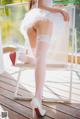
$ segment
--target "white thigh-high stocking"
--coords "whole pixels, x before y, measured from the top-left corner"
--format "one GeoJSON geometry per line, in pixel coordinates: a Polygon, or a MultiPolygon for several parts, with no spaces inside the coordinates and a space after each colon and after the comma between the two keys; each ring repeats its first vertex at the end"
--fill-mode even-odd
{"type": "Polygon", "coordinates": [[[45,78],[46,62],[46,55],[48,50],[49,44],[48,42],[44,41],[40,40],[42,41],[38,40],[36,50],[36,60],[35,73],[35,80],[36,84],[35,97],[37,97],[41,102],[43,94],[43,90],[45,78]]]}

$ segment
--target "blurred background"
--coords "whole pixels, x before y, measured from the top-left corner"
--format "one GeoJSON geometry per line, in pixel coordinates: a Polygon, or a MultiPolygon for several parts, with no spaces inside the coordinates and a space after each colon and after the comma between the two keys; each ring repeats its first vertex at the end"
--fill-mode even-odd
{"type": "MultiPolygon", "coordinates": [[[[29,9],[29,4],[30,0],[0,0],[0,25],[2,33],[2,41],[4,46],[7,45],[11,45],[11,44],[15,46],[19,45],[23,45],[24,43],[24,39],[20,32],[20,29],[19,31],[21,21],[23,18],[25,14],[29,9]],[[12,5],[9,5],[10,4],[12,5]]],[[[80,1],[78,0],[55,0],[54,3],[57,4],[78,4],[74,6],[76,6],[76,13],[75,17],[76,23],[75,21],[75,26],[77,30],[77,43],[78,47],[77,52],[80,52],[80,3],[79,3],[80,1]]],[[[69,46],[70,48],[68,49],[71,49],[71,46],[69,46]]]]}

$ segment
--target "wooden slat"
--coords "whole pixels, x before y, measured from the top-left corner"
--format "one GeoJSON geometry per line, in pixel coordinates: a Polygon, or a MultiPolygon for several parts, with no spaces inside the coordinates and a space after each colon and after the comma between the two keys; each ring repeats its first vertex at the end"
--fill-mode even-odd
{"type": "MultiPolygon", "coordinates": [[[[31,109],[30,104],[30,102],[29,101],[25,102],[27,101],[21,101],[23,102],[16,100],[13,100],[13,98],[13,93],[10,92],[5,90],[1,89],[2,94],[1,92],[0,95],[4,97],[9,98],[9,100],[12,100],[15,102],[16,102],[21,105],[23,105],[26,109],[26,107],[31,109]],[[5,97],[5,95],[6,95],[6,96],[5,97]]],[[[52,118],[53,116],[54,118],[55,112],[54,114],[53,111],[50,110],[50,108],[46,108],[46,107],[45,105],[44,109],[45,107],[48,111],[47,116],[52,118]]],[[[53,109],[54,111],[54,112],[57,111],[53,109]]]]}
{"type": "Polygon", "coordinates": [[[73,55],[68,55],[68,62],[72,62],[72,58],[73,56],[73,61],[75,64],[77,59],[77,63],[80,64],[80,55],[75,56],[77,55],[71,56],[73,55]]]}
{"type": "MultiPolygon", "coordinates": [[[[63,94],[68,97],[68,89],[69,89],[69,84],[68,85],[67,84],[60,84],[58,83],[57,85],[54,83],[54,80],[53,83],[50,84],[48,81],[47,85],[50,85],[51,88],[52,88],[52,90],[56,91],[63,96],[63,94]],[[51,85],[53,84],[53,89],[51,85]],[[65,89],[67,89],[65,90],[65,89]],[[59,85],[59,86],[58,86],[59,85]],[[67,86],[66,85],[67,85],[67,86]]],[[[12,82],[9,84],[14,85],[15,84],[16,87],[16,83],[15,80],[12,80],[8,78],[6,81],[4,78],[2,79],[2,81],[5,81],[7,84],[8,82],[12,82]],[[8,80],[8,81],[7,81],[8,80]]],[[[73,90],[74,92],[73,93],[76,99],[79,99],[80,96],[76,89],[75,90],[73,90]],[[76,98],[76,96],[78,97],[76,98]],[[75,91],[76,90],[76,92],[75,91]]],[[[62,79],[60,79],[62,81],[62,79]]],[[[73,87],[73,89],[75,88],[73,87]]],[[[78,91],[80,90],[78,89],[78,91]]],[[[75,101],[75,99],[74,100],[75,101]]],[[[9,74],[8,74],[9,75],[9,74]]],[[[4,77],[4,76],[3,77],[4,77]]],[[[5,76],[6,77],[6,76],[5,76]]],[[[8,77],[9,77],[9,76],[8,77]]],[[[11,77],[10,77],[11,78],[11,77]]],[[[79,84],[79,83],[78,84],[79,84]]],[[[78,86],[79,87],[79,86],[78,86]]],[[[14,90],[15,90],[15,89],[14,90]]],[[[77,101],[77,100],[76,101],[77,101]]]]}
{"type": "MultiPolygon", "coordinates": [[[[8,79],[6,80],[6,78],[1,78],[0,80],[1,80],[1,84],[3,84],[5,88],[6,89],[10,88],[10,91],[13,91],[14,93],[16,87],[15,86],[16,86],[16,83],[15,80],[12,80],[8,78],[8,79]],[[5,82],[4,84],[2,82],[5,82]],[[6,84],[9,84],[9,85],[6,85],[6,84]],[[5,83],[7,83],[5,84],[5,83]]],[[[67,98],[68,98],[68,91],[65,91],[66,88],[66,86],[63,85],[63,84],[62,85],[60,84],[60,86],[58,86],[53,84],[53,88],[52,89],[54,92],[57,92],[57,93],[62,95],[61,97],[63,97],[63,95],[65,95],[65,97],[64,98],[66,98],[67,95],[67,98]],[[61,87],[63,87],[63,89],[61,90],[61,87]]],[[[30,91],[26,90],[21,86],[21,88],[20,87],[19,94],[21,94],[21,95],[26,96],[27,95],[27,97],[32,97],[32,95],[30,91]],[[23,90],[24,90],[24,95],[23,95],[23,90]],[[27,93],[26,92],[27,91],[27,93]],[[28,93],[29,92],[29,93],[28,93]]],[[[79,99],[80,95],[79,96],[77,92],[75,93],[74,91],[73,94],[75,94],[75,99],[73,99],[73,101],[77,101],[79,99]],[[76,98],[77,97],[77,98],[76,98]],[[75,100],[76,99],[76,100],[75,100]]],[[[67,88],[69,88],[69,86],[67,88]]],[[[58,85],[59,85],[59,84],[58,85]]]]}
{"type": "Polygon", "coordinates": [[[3,47],[3,53],[13,52],[17,50],[16,49],[15,47],[10,47],[6,46],[8,47],[3,47]]]}
{"type": "MultiPolygon", "coordinates": [[[[52,83],[50,87],[50,84],[47,84],[47,88],[48,86],[51,91],[52,89],[53,94],[55,92],[59,94],[60,95],[62,96],[60,97],[67,97],[68,99],[69,95],[69,85],[67,86],[63,84],[56,84],[56,86],[54,82],[53,85],[52,83]]],[[[73,98],[72,96],[73,101],[79,101],[80,103],[79,99],[80,101],[80,89],[76,89],[74,87],[72,92],[73,98]]],[[[78,86],[78,85],[77,84],[77,86],[78,86]]],[[[80,85],[79,84],[79,86],[80,86],[80,85]]]]}
{"type": "MultiPolygon", "coordinates": [[[[64,64],[56,64],[52,62],[53,63],[47,63],[46,65],[47,69],[52,69],[55,68],[53,69],[58,68],[65,68],[66,66],[65,62],[64,64]]],[[[16,62],[15,67],[22,68],[26,69],[25,68],[27,69],[31,68],[31,69],[35,67],[34,63],[33,65],[31,64],[24,63],[26,64],[21,63],[17,63],[16,62]]]]}
{"type": "MultiPolygon", "coordinates": [[[[62,112],[58,111],[57,110],[53,108],[51,109],[45,105],[44,108],[46,108],[48,112],[47,112],[47,116],[51,116],[52,117],[55,118],[55,117],[61,116],[61,117],[66,117],[66,119],[68,118],[72,118],[72,116],[68,115],[68,114],[64,114],[64,113],[62,113],[62,112]],[[55,112],[57,112],[55,113],[55,112]]],[[[3,98],[6,95],[6,98],[9,98],[10,100],[13,100],[11,92],[2,89],[1,92],[2,92],[3,98]],[[7,95],[6,94],[7,94],[7,95]]],[[[26,106],[30,108],[29,102],[25,102],[25,101],[24,102],[21,102],[21,101],[16,101],[17,103],[26,106]]],[[[76,119],[73,117],[73,119],[76,119]]]]}
{"type": "MultiPolygon", "coordinates": [[[[8,90],[13,93],[13,96],[14,96],[15,89],[16,87],[14,85],[2,82],[1,80],[0,82],[0,87],[6,90],[8,90]]],[[[25,90],[20,86],[18,94],[20,96],[24,95],[22,96],[25,96],[32,97],[31,93],[27,90],[25,88],[25,90]]],[[[9,81],[9,83],[10,83],[10,82],[9,81]]],[[[13,98],[14,98],[15,97],[13,97],[13,98]]]]}
{"type": "MultiPolygon", "coordinates": [[[[5,106],[3,104],[2,106],[5,111],[8,111],[9,115],[9,119],[14,119],[12,118],[17,119],[29,119],[26,117],[22,116],[22,115],[17,113],[12,110],[11,110],[5,106]]],[[[35,119],[42,119],[42,118],[35,116],[35,119]]],[[[49,118],[45,116],[44,119],[49,119],[49,118]]],[[[33,119],[33,118],[32,117],[32,119],[33,119]]]]}
{"type": "Polygon", "coordinates": [[[9,119],[14,119],[12,118],[17,119],[29,119],[25,117],[20,114],[17,113],[12,110],[11,110],[7,107],[3,105],[1,105],[4,111],[8,111],[8,115],[9,119]]]}
{"type": "MultiPolygon", "coordinates": [[[[50,105],[48,107],[46,103],[45,107],[47,108],[47,110],[50,110],[50,111],[48,111],[47,115],[50,116],[51,115],[51,117],[54,117],[55,113],[53,113],[54,112],[56,111],[57,114],[56,117],[57,115],[62,115],[63,117],[69,117],[69,118],[73,118],[74,119],[76,117],[70,116],[70,114],[68,115],[68,114],[64,113],[65,111],[61,110],[61,109],[56,109],[56,106],[55,105],[52,108],[49,108],[50,105]],[[52,110],[54,110],[52,111],[52,110]],[[53,113],[53,114],[52,114],[53,113]]],[[[5,98],[5,100],[7,100],[8,103],[8,100],[9,100],[10,103],[12,101],[12,103],[13,103],[12,105],[10,105],[12,107],[15,105],[15,103],[21,103],[17,105],[20,105],[21,104],[22,105],[22,103],[23,103],[24,106],[25,106],[25,104],[29,107],[29,103],[26,102],[26,103],[25,102],[24,103],[19,101],[19,102],[14,102],[14,100],[12,100],[13,99],[13,96],[11,96],[11,92],[9,91],[7,92],[7,89],[5,90],[4,89],[1,89],[2,91],[1,91],[1,95],[4,95],[2,97],[8,96],[5,98]],[[9,99],[6,99],[6,98],[9,98],[9,99]],[[7,94],[7,95],[6,94],[7,94]],[[12,98],[12,99],[11,98],[12,98]],[[14,104],[14,105],[13,104],[14,104]]],[[[8,90],[11,90],[8,88],[8,90]]],[[[1,98],[1,99],[4,99],[4,98],[1,98]]],[[[65,110],[66,110],[66,107],[65,107],[65,110]]],[[[9,106],[9,104],[7,104],[9,106]]],[[[6,102],[6,101],[3,101],[6,102]]],[[[72,108],[69,108],[72,109],[72,108]]],[[[10,83],[10,82],[9,82],[10,83]]],[[[6,86],[6,85],[5,86],[6,86]]],[[[4,86],[3,86],[4,87],[4,86]]],[[[12,94],[13,95],[13,94],[12,94]]],[[[1,100],[2,101],[2,100],[1,100]]],[[[67,118],[66,118],[67,119],[67,118]]]]}
{"type": "Polygon", "coordinates": [[[31,116],[32,113],[30,109],[28,108],[25,109],[25,107],[11,100],[10,100],[7,98],[0,95],[0,100],[2,104],[6,106],[10,109],[14,111],[19,114],[23,115],[23,116],[28,118],[31,119],[32,119],[32,114],[31,116]]]}
{"type": "MultiPolygon", "coordinates": [[[[13,105],[16,102],[13,97],[13,94],[12,91],[10,93],[9,90],[10,88],[12,88],[12,87],[9,87],[9,85],[7,86],[5,85],[5,87],[8,87],[4,90],[4,85],[2,83],[0,83],[1,84],[1,87],[3,87],[3,89],[2,88],[0,88],[0,94],[2,96],[3,95],[4,98],[6,96],[6,98],[9,98],[9,99],[7,99],[7,100],[10,100],[13,101],[13,105]],[[7,90],[7,88],[9,89],[7,90]]],[[[25,101],[24,105],[23,105],[23,101],[21,102],[21,101],[17,101],[17,104],[23,105],[25,108],[28,108],[31,109],[29,102],[26,103],[25,101]],[[26,107],[25,107],[26,106],[26,107]]],[[[23,92],[23,93],[25,93],[23,92]]],[[[6,100],[6,99],[5,99],[6,100]]],[[[12,105],[11,105],[12,106],[12,105]]]]}
{"type": "MultiPolygon", "coordinates": [[[[80,109],[77,109],[73,107],[68,104],[69,105],[65,104],[64,105],[59,103],[60,104],[54,103],[56,104],[49,104],[49,107],[54,108],[56,108],[56,110],[60,110],[60,111],[68,114],[71,115],[77,119],[80,119],[80,109]]],[[[80,105],[80,104],[79,103],[79,105],[80,105]]],[[[76,107],[76,106],[75,105],[75,107],[76,107]]]]}

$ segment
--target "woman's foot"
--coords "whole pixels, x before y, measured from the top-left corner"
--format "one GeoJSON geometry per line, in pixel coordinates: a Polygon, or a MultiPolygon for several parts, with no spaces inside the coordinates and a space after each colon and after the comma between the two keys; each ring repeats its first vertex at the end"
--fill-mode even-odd
{"type": "Polygon", "coordinates": [[[41,102],[35,97],[36,98],[33,98],[32,102],[31,100],[31,104],[33,111],[33,118],[35,115],[34,116],[35,112],[37,116],[45,116],[46,112],[47,111],[43,109],[42,106],[41,102]]]}

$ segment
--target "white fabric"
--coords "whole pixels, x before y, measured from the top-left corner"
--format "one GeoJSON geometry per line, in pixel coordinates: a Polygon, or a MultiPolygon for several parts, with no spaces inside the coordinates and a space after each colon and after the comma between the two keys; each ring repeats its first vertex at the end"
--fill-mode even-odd
{"type": "MultiPolygon", "coordinates": [[[[37,22],[39,20],[43,19],[47,19],[51,21],[52,23],[53,21],[53,32],[52,39],[54,39],[54,41],[61,38],[63,35],[65,28],[65,23],[63,17],[60,13],[52,13],[45,10],[42,10],[38,8],[35,8],[31,10],[27,13],[25,15],[24,19],[22,21],[20,29],[22,33],[23,34],[25,39],[28,39],[27,41],[29,41],[28,37],[28,35],[26,34],[29,27],[33,26],[35,22],[37,22]]],[[[30,54],[32,54],[31,51],[30,47],[29,47],[30,51],[30,54]]],[[[30,46],[29,42],[28,42],[29,45],[27,45],[30,46]]],[[[46,3],[46,0],[45,1],[46,3]]],[[[51,2],[50,3],[51,5],[51,2]]]]}
{"type": "Polygon", "coordinates": [[[22,21],[20,29],[23,34],[24,32],[24,30],[26,30],[30,27],[37,21],[42,18],[43,14],[41,14],[41,10],[37,8],[35,8],[26,13],[24,19],[22,21]]]}
{"type": "MultiPolygon", "coordinates": [[[[24,19],[22,21],[21,25],[20,30],[22,33],[23,34],[24,34],[24,30],[26,30],[34,24],[34,22],[35,22],[48,16],[47,15],[47,14],[51,13],[44,10],[43,9],[43,13],[42,10],[38,8],[38,0],[37,1],[35,5],[35,8],[34,8],[27,13],[25,15],[24,19]]],[[[52,0],[44,0],[44,4],[45,4],[49,7],[53,6],[52,5],[52,0]]]]}
{"type": "Polygon", "coordinates": [[[26,32],[28,28],[34,25],[34,23],[38,21],[38,20],[45,19],[51,20],[54,24],[54,29],[56,29],[58,27],[59,28],[63,27],[60,25],[64,24],[64,21],[62,15],[59,13],[54,13],[54,14],[44,10],[42,10],[38,8],[35,8],[31,10],[27,13],[25,15],[24,19],[22,21],[20,29],[21,33],[24,34],[25,30],[26,32]],[[59,21],[60,19],[60,23],[59,21]],[[57,26],[56,28],[56,24],[57,26]]]}

